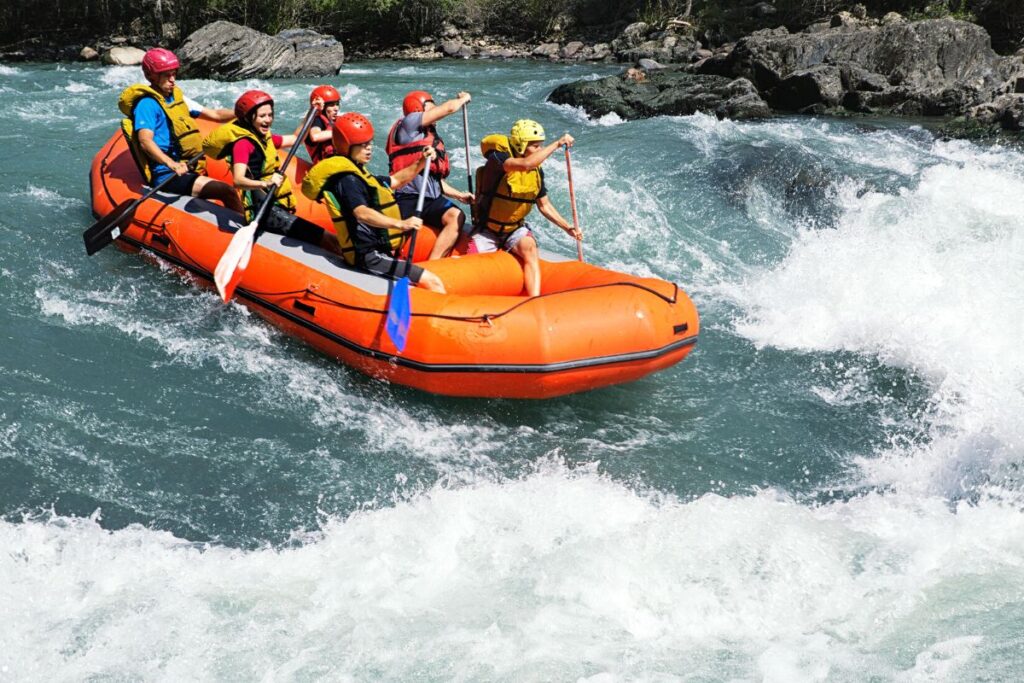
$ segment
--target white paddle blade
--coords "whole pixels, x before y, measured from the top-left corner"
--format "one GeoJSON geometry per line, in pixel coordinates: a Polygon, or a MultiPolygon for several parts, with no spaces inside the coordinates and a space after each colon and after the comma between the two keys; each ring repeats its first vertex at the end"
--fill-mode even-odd
{"type": "Polygon", "coordinates": [[[231,298],[234,287],[229,287],[237,269],[244,269],[247,265],[251,254],[253,241],[257,225],[253,222],[242,227],[235,233],[215,269],[214,274],[214,281],[218,291],[225,303],[231,298]]]}

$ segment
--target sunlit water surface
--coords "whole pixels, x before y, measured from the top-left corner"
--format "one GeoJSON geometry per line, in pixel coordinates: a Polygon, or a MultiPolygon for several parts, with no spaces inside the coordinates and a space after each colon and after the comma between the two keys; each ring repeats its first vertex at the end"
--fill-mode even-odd
{"type": "MultiPolygon", "coordinates": [[[[1016,680],[1024,676],[1024,519],[1020,470],[1024,440],[1024,154],[1009,148],[943,141],[909,124],[798,118],[739,124],[701,116],[622,122],[544,103],[557,83],[609,73],[605,67],[445,62],[433,64],[364,63],[347,66],[336,79],[346,110],[362,111],[387,130],[407,89],[429,88],[441,99],[469,89],[472,134],[503,131],[524,115],[577,137],[573,166],[588,261],[676,281],[696,300],[704,324],[698,349],[683,364],[629,385],[543,402],[446,399],[376,382],[333,362],[151,260],[108,249],[87,259],[80,234],[90,224],[87,173],[92,156],[117,127],[116,94],[139,77],[137,69],[42,65],[0,66],[0,179],[5,195],[0,232],[0,680],[622,680],[911,681],[1016,680]]],[[[210,106],[229,106],[245,88],[272,91],[283,131],[301,119],[313,81],[184,82],[186,93],[210,106]]],[[[453,184],[464,185],[461,122],[455,116],[440,125],[454,152],[453,184]]],[[[568,215],[567,174],[557,155],[545,165],[553,200],[568,215]]],[[[541,230],[544,247],[572,256],[574,247],[558,229],[541,230]]]]}

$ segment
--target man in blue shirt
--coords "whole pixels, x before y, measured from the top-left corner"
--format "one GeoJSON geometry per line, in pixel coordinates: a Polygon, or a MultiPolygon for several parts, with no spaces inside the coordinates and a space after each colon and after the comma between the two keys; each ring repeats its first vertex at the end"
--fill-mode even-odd
{"type": "Polygon", "coordinates": [[[194,119],[200,117],[219,122],[225,122],[234,118],[233,110],[226,109],[209,109],[184,96],[175,84],[179,62],[176,56],[168,50],[158,48],[147,51],[141,67],[151,87],[132,86],[122,94],[122,102],[129,102],[134,135],[148,163],[149,181],[153,187],[173,175],[178,176],[163,187],[165,192],[221,201],[228,208],[242,212],[242,202],[232,186],[188,169],[187,161],[200,153],[202,136],[195,125],[194,119]],[[157,100],[157,95],[162,96],[163,102],[157,100]]]}

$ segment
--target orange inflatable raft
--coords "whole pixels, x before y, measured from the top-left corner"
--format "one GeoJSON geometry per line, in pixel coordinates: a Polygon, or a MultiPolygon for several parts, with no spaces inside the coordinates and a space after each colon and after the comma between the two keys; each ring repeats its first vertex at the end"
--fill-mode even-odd
{"type": "MultiPolygon", "coordinates": [[[[506,253],[478,254],[430,262],[430,269],[441,277],[449,293],[442,295],[413,287],[410,292],[412,315],[406,348],[399,354],[384,330],[391,281],[350,269],[342,260],[312,246],[266,232],[256,242],[251,261],[237,289],[235,298],[281,329],[370,376],[437,394],[476,397],[547,398],[630,381],[678,363],[694,348],[699,332],[698,314],[688,296],[674,284],[657,279],[635,277],[542,252],[542,295],[526,298],[520,262],[506,253]]],[[[240,223],[239,215],[205,200],[160,193],[142,203],[115,243],[126,251],[147,250],[212,287],[212,272],[240,223]]],[[[136,199],[147,190],[122,135],[117,132],[95,157],[90,172],[92,212],[99,219],[124,200],[136,199]]],[[[325,208],[297,194],[300,215],[332,230],[325,208]]],[[[424,229],[417,240],[415,261],[427,257],[435,235],[424,229]]],[[[297,188],[309,164],[296,158],[288,173],[297,188]]],[[[210,161],[209,175],[227,180],[227,164],[210,161]]]]}

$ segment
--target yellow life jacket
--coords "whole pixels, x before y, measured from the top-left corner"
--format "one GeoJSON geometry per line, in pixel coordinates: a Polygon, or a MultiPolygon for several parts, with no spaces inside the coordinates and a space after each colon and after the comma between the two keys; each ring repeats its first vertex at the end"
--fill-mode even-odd
{"type": "MultiPolygon", "coordinates": [[[[354,216],[345,216],[341,210],[340,199],[326,189],[326,185],[334,178],[340,175],[354,175],[366,184],[371,207],[388,217],[398,220],[402,219],[400,210],[391,190],[380,182],[363,167],[344,156],[331,156],[317,163],[306,172],[302,184],[302,193],[309,199],[324,202],[334,225],[344,258],[350,264],[355,264],[355,249],[352,238],[356,228],[354,216]]],[[[378,229],[383,247],[385,243],[393,255],[400,246],[405,232],[398,229],[378,229]]]]}
{"type": "MultiPolygon", "coordinates": [[[[280,160],[272,136],[262,139],[252,131],[233,120],[223,124],[210,133],[203,141],[202,145],[207,157],[219,159],[228,157],[233,172],[234,161],[232,156],[234,143],[244,138],[252,141],[256,147],[256,153],[250,157],[247,174],[253,180],[269,181],[274,173],[280,170],[280,160]]],[[[296,204],[289,178],[285,176],[275,195],[277,203],[290,212],[294,212],[296,204]]],[[[251,220],[257,208],[251,191],[240,191],[247,220],[251,220]]]]}
{"type": "MultiPolygon", "coordinates": [[[[481,200],[477,208],[477,227],[483,227],[499,233],[509,233],[520,227],[536,202],[542,187],[542,182],[539,168],[526,171],[500,172],[487,179],[486,165],[476,169],[476,186],[481,195],[481,200]]],[[[481,140],[481,151],[485,158],[490,151],[497,151],[512,155],[508,136],[500,134],[491,134],[481,140]]]]}
{"type": "MultiPolygon", "coordinates": [[[[151,182],[151,164],[156,164],[144,152],[133,129],[134,108],[143,97],[151,97],[159,104],[167,117],[170,130],[171,148],[168,153],[173,159],[188,161],[200,155],[203,151],[199,129],[189,110],[182,91],[175,85],[170,104],[158,90],[146,85],[136,84],[128,87],[121,93],[118,103],[119,110],[128,118],[122,120],[122,131],[126,136],[133,156],[140,168],[147,183],[151,182]]],[[[201,160],[195,169],[201,173],[206,168],[201,160]]]]}

